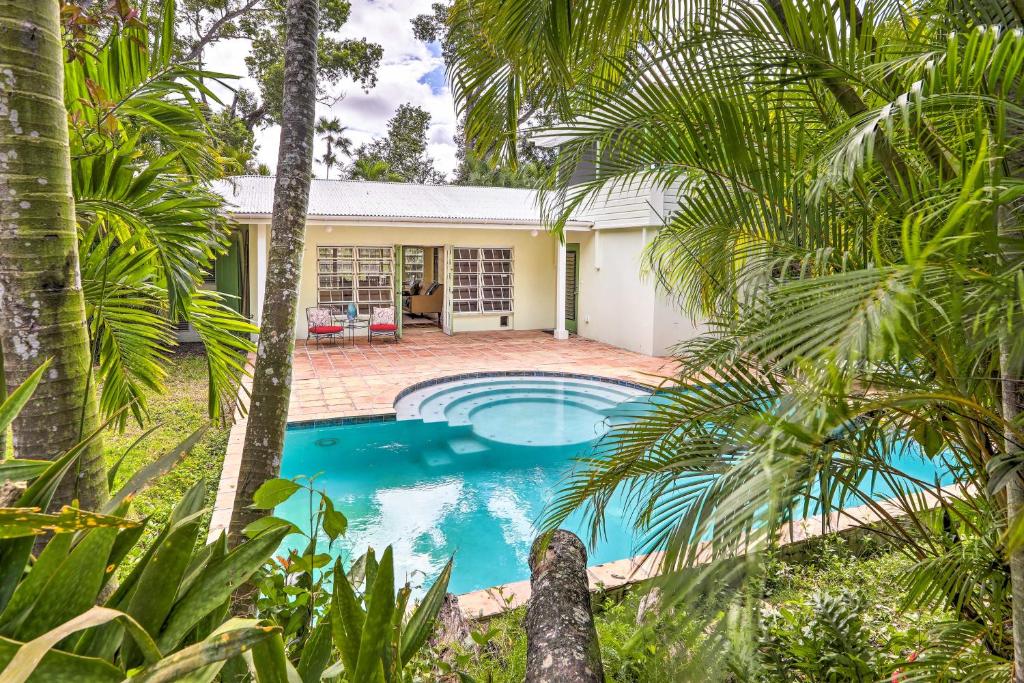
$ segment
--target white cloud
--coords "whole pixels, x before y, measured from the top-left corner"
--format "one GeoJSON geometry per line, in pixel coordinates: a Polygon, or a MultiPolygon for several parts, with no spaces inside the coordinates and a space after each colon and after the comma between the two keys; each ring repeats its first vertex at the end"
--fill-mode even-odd
{"type": "MultiPolygon", "coordinates": [[[[450,90],[440,77],[443,72],[443,60],[413,36],[410,20],[416,15],[430,12],[431,0],[352,0],[351,15],[340,36],[350,38],[363,38],[380,44],[384,50],[376,87],[365,93],[357,83],[346,80],[338,84],[335,94],[344,96],[332,108],[322,104],[318,108],[318,116],[327,114],[339,117],[356,146],[386,134],[388,120],[400,104],[407,102],[421,107],[431,114],[428,149],[438,169],[450,174],[457,164],[456,147],[452,139],[458,123],[450,90]]],[[[244,60],[249,45],[244,41],[234,40],[215,45],[207,54],[208,67],[219,71],[245,75],[244,60]]],[[[275,126],[258,132],[259,160],[274,169],[276,162],[280,129],[275,126]]],[[[239,85],[254,88],[254,82],[244,77],[239,85]]],[[[318,139],[316,149],[317,157],[323,152],[323,145],[318,139]]],[[[323,167],[316,164],[315,173],[322,178],[323,167]]]]}

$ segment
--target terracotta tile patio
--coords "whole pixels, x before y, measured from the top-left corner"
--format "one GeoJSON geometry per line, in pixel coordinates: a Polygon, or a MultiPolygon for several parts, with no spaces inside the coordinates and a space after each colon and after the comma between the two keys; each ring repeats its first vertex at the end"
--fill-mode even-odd
{"type": "MultiPolygon", "coordinates": [[[[512,331],[464,333],[449,337],[438,329],[408,329],[400,342],[376,341],[371,345],[364,339],[357,339],[357,344],[328,342],[322,344],[298,342],[294,360],[289,422],[299,422],[344,417],[394,414],[393,404],[398,393],[409,386],[435,378],[481,371],[529,371],[568,372],[655,384],[672,371],[673,363],[670,359],[646,356],[598,342],[575,337],[560,341],[541,331],[512,331]]],[[[246,424],[245,419],[238,419],[231,430],[210,528],[211,541],[228,525],[236,488],[246,424]]]]}
{"type": "Polygon", "coordinates": [[[645,356],[601,343],[575,337],[559,342],[549,334],[537,331],[515,331],[464,333],[450,337],[435,329],[408,330],[401,342],[375,341],[371,346],[363,338],[355,345],[328,342],[320,345],[300,343],[295,354],[289,421],[305,421],[347,416],[390,414],[397,394],[407,387],[429,379],[471,372],[488,371],[533,370],[580,373],[635,381],[646,384],[657,383],[658,377],[672,371],[669,359],[645,356]]]}

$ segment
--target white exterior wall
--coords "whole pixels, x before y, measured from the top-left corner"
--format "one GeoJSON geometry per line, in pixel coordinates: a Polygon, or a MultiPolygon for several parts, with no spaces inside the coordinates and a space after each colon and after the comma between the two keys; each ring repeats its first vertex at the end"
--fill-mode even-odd
{"type": "Polygon", "coordinates": [[[626,228],[661,225],[665,200],[664,193],[648,181],[624,181],[604,188],[579,206],[576,213],[580,219],[592,221],[595,228],[626,228]]]}
{"type": "Polygon", "coordinates": [[[580,243],[578,335],[648,355],[668,355],[674,345],[699,333],[700,327],[692,323],[673,302],[657,292],[652,278],[641,278],[642,253],[647,240],[652,236],[654,228],[596,230],[590,233],[569,232],[566,241],[580,243]]]}

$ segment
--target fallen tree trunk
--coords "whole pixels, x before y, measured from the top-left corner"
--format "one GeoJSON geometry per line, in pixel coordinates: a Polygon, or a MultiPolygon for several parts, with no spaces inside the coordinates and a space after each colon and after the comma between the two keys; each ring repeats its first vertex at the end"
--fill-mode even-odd
{"type": "Polygon", "coordinates": [[[604,680],[602,663],[592,611],[586,570],[587,556],[584,544],[572,532],[557,530],[548,538],[541,536],[534,542],[530,557],[531,579],[531,593],[525,621],[527,637],[527,660],[526,683],[599,683],[604,680]]]}

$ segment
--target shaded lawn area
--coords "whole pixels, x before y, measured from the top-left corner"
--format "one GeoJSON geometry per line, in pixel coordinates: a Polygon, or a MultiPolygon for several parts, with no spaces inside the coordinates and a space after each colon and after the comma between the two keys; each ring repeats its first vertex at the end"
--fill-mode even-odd
{"type": "MultiPolygon", "coordinates": [[[[206,361],[201,351],[179,350],[171,360],[164,394],[148,393],[149,422],[144,428],[131,421],[122,434],[113,429],[106,434],[104,443],[107,466],[111,466],[134,441],[150,427],[159,427],[131,451],[120,468],[114,486],[114,491],[135,472],[174,447],[203,425],[208,423],[206,361]]],[[[212,508],[226,448],[230,425],[216,423],[211,425],[200,441],[171,471],[154,482],[135,499],[132,508],[134,516],[150,518],[142,542],[135,547],[129,557],[137,558],[155,537],[174,506],[197,481],[204,478],[207,490],[206,505],[212,508]]],[[[203,523],[204,530],[201,535],[204,540],[209,519],[209,511],[203,523]]]]}

